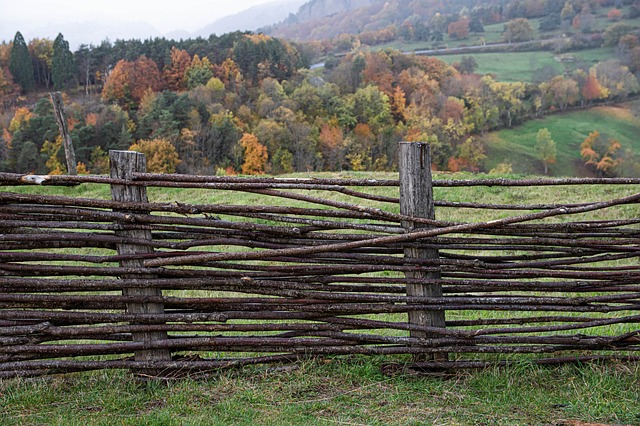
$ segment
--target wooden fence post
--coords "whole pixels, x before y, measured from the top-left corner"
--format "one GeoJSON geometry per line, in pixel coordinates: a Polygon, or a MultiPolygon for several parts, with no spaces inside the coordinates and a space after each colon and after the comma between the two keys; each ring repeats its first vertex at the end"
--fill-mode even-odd
{"type": "MultiPolygon", "coordinates": [[[[146,160],[144,154],[131,151],[110,151],[111,177],[119,179],[131,180],[133,173],[138,172],[142,173],[146,172],[146,160]]],[[[113,201],[130,202],[148,202],[145,186],[123,185],[111,185],[111,192],[113,201]]],[[[164,303],[127,303],[127,313],[134,314],[164,314],[164,303]]],[[[135,355],[136,361],[171,361],[171,355],[168,349],[136,350],[135,355]]],[[[129,244],[118,244],[118,253],[122,255],[131,254],[145,254],[154,252],[152,247],[129,244]]],[[[155,288],[123,288],[123,296],[162,296],[162,290],[155,288]]],[[[156,340],[167,340],[167,332],[141,332],[133,334],[133,341],[146,343],[156,340]]],[[[139,239],[152,240],[151,231],[143,229],[128,229],[126,230],[117,230],[116,235],[139,239]]],[[[143,260],[124,260],[120,262],[121,267],[132,268],[140,268],[144,266],[143,260]]],[[[120,278],[140,278],[135,275],[125,275],[120,278]]],[[[158,373],[145,370],[145,374],[153,375],[158,373]]],[[[148,279],[153,279],[153,276],[148,276],[148,279]]]]}
{"type": "Polygon", "coordinates": [[[77,166],[74,148],[71,137],[68,130],[68,126],[61,93],[59,92],[50,93],[51,99],[64,146],[67,166],[67,173],[74,176],[77,175],[77,166]]]}
{"type": "MultiPolygon", "coordinates": [[[[399,146],[400,196],[400,204],[401,214],[420,218],[435,219],[435,213],[432,183],[430,145],[423,143],[401,142],[399,146]]],[[[441,310],[409,311],[409,323],[422,326],[437,327],[445,328],[445,312],[441,310]]],[[[430,297],[443,297],[442,286],[437,284],[407,283],[407,296],[430,297]]],[[[431,259],[438,260],[438,249],[417,248],[406,248],[404,252],[405,258],[416,259],[431,259]]],[[[414,279],[440,279],[441,275],[439,272],[405,272],[406,277],[414,279]]],[[[405,232],[413,232],[429,226],[409,221],[402,222],[405,232]]],[[[418,331],[411,331],[410,336],[422,338],[430,337],[429,333],[418,331]]],[[[430,359],[446,360],[446,354],[438,354],[430,359]]]]}

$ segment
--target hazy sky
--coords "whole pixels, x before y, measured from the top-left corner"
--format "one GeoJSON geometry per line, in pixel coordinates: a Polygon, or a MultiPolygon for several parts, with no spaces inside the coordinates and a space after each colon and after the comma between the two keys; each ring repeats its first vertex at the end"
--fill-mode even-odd
{"type": "Polygon", "coordinates": [[[274,0],[108,0],[104,1],[88,0],[0,0],[0,40],[11,40],[17,31],[21,31],[28,42],[30,38],[48,36],[47,34],[24,34],[64,24],[112,20],[134,22],[146,22],[163,34],[176,30],[195,31],[223,16],[233,14],[258,4],[268,3],[274,0]]]}

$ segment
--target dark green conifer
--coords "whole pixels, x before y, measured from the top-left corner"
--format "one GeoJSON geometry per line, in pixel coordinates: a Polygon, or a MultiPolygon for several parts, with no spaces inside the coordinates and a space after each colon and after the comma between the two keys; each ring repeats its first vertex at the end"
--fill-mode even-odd
{"type": "Polygon", "coordinates": [[[32,61],[28,49],[27,45],[21,33],[18,31],[14,38],[9,60],[9,69],[13,77],[15,82],[21,86],[23,92],[27,92],[33,89],[35,84],[34,74],[32,61]]]}
{"type": "Polygon", "coordinates": [[[73,86],[75,82],[75,69],[72,52],[69,49],[69,43],[65,41],[63,36],[60,32],[54,41],[53,46],[53,53],[51,71],[55,90],[61,90],[69,88],[73,86]]]}

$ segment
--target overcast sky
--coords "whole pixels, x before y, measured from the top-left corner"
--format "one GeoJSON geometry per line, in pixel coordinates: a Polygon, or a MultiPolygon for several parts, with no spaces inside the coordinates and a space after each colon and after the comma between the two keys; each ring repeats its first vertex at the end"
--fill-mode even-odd
{"type": "Polygon", "coordinates": [[[50,37],[50,34],[33,34],[46,29],[53,33],[52,29],[62,24],[104,21],[146,22],[163,34],[178,30],[193,32],[224,16],[236,13],[255,5],[272,2],[273,0],[110,0],[103,1],[88,0],[0,0],[0,40],[11,41],[17,31],[21,31],[27,42],[34,37],[50,37]]]}

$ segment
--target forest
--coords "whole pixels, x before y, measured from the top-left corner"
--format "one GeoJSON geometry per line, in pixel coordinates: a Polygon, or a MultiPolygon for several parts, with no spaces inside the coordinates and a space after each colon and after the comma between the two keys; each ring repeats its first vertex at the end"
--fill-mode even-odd
{"type": "MultiPolygon", "coordinates": [[[[180,41],[163,39],[103,41],[100,45],[82,45],[72,53],[62,33],[54,40],[32,38],[28,43],[19,31],[11,42],[0,44],[0,171],[27,173],[65,173],[64,150],[47,92],[63,91],[80,173],[107,173],[107,151],[114,149],[132,149],[146,153],[151,172],[205,174],[279,174],[292,172],[361,170],[392,171],[397,167],[396,148],[399,140],[431,142],[435,167],[442,171],[484,171],[485,149],[479,137],[489,131],[513,127],[525,122],[578,107],[625,101],[639,93],[640,33],[613,14],[605,31],[590,33],[578,31],[572,42],[616,48],[617,58],[597,63],[578,64],[569,72],[542,70],[536,82],[507,82],[477,72],[477,63],[471,54],[450,65],[434,57],[406,54],[396,49],[370,49],[365,43],[372,32],[312,42],[293,42],[267,35],[240,32],[180,41]],[[322,56],[325,66],[311,71],[311,64],[322,56]]],[[[504,21],[503,39],[507,42],[530,40],[535,29],[526,17],[528,2],[518,0],[506,8],[462,10],[417,21],[392,34],[397,38],[431,37],[442,30],[461,38],[488,19],[504,21]]],[[[640,157],[603,133],[592,134],[581,146],[582,157],[595,176],[640,175],[640,157]]],[[[539,170],[542,175],[555,160],[555,142],[543,132],[539,136],[539,170]]],[[[557,13],[561,20],[588,15],[594,1],[568,0],[557,13]]],[[[547,0],[539,13],[559,3],[547,0]]],[[[635,13],[635,2],[624,13],[635,13]]]]}

